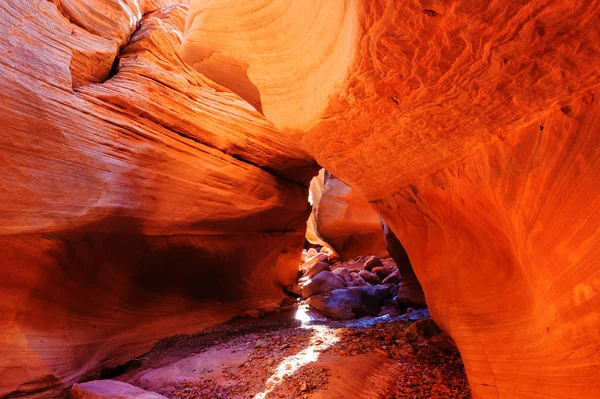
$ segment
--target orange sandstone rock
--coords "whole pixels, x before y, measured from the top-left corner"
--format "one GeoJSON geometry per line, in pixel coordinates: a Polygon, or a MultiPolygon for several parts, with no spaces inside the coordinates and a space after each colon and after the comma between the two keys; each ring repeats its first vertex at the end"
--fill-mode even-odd
{"type": "MultiPolygon", "coordinates": [[[[362,255],[378,255],[384,257],[388,256],[381,222],[379,216],[365,198],[349,187],[340,180],[326,172],[324,178],[324,182],[318,197],[313,199],[315,203],[311,217],[315,219],[316,234],[325,241],[345,260],[362,255]]],[[[309,230],[311,226],[309,221],[309,230]]]]}
{"type": "MultiPolygon", "coordinates": [[[[598,201],[600,168],[598,144],[600,72],[600,1],[511,1],[505,2],[364,0],[305,3],[288,0],[251,2],[247,7],[231,0],[218,0],[213,7],[194,0],[184,43],[184,58],[194,66],[221,54],[229,64],[240,61],[262,104],[262,112],[287,134],[295,138],[326,168],[371,202],[405,247],[435,320],[458,342],[475,398],[596,398],[600,392],[598,347],[600,340],[600,261],[598,201]],[[305,48],[316,49],[307,58],[305,48]],[[337,58],[333,68],[328,56],[337,58]]],[[[236,91],[229,81],[213,74],[216,80],[236,91]]]]}
{"type": "Polygon", "coordinates": [[[170,2],[9,0],[0,4],[1,63],[0,98],[0,208],[0,397],[62,397],[73,382],[100,377],[101,370],[116,367],[147,351],[157,339],[175,334],[198,331],[245,310],[275,306],[283,296],[281,287],[295,280],[308,214],[307,183],[317,170],[313,161],[237,95],[188,67],[178,56],[187,8],[170,2]],[[169,7],[153,12],[154,7],[169,7]]]}

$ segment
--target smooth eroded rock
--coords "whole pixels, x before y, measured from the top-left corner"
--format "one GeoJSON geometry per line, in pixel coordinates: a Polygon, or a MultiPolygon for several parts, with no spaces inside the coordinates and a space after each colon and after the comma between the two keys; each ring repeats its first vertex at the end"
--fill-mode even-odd
{"type": "Polygon", "coordinates": [[[381,280],[376,274],[366,270],[362,270],[360,271],[359,271],[358,275],[368,283],[374,285],[380,284],[381,280]]]}
{"type": "MultiPolygon", "coordinates": [[[[207,12],[193,13],[185,41],[200,44],[200,49],[188,55],[190,62],[199,62],[216,51],[260,74],[249,77],[264,104],[287,97],[276,111],[265,108],[267,116],[296,136],[321,165],[366,198],[395,233],[407,252],[434,319],[455,339],[462,353],[474,398],[595,398],[600,390],[598,344],[600,337],[598,310],[600,301],[598,188],[600,184],[599,117],[600,14],[598,1],[478,2],[468,0],[396,2],[389,0],[363,0],[327,3],[336,10],[293,0],[267,1],[251,9],[233,0],[221,0],[207,12]],[[321,52],[326,46],[337,64],[329,78],[317,72],[331,66],[321,52]],[[291,11],[300,19],[296,28],[280,29],[291,11]],[[305,57],[300,49],[316,47],[315,57],[305,57]],[[231,34],[221,35],[225,26],[237,26],[231,34]],[[272,22],[257,23],[266,12],[272,22]],[[313,25],[328,19],[322,30],[313,25]],[[303,59],[283,59],[290,53],[303,59]],[[297,52],[298,37],[305,39],[297,52]],[[289,79],[290,70],[300,79],[289,79]]],[[[192,0],[199,11],[207,4],[201,0],[192,0]]]]}
{"type": "Polygon", "coordinates": [[[318,237],[330,246],[345,260],[361,255],[376,255],[384,257],[389,256],[386,249],[380,218],[370,204],[357,191],[352,189],[340,180],[325,171],[324,176],[319,175],[312,180],[310,186],[314,204],[306,237],[318,237]]]}
{"type": "Polygon", "coordinates": [[[393,271],[393,272],[383,279],[382,284],[397,284],[402,281],[402,277],[400,271],[397,269],[393,271]]]}
{"type": "Polygon", "coordinates": [[[378,256],[369,256],[365,261],[363,265],[363,269],[368,271],[371,272],[373,268],[378,267],[382,267],[384,266],[381,260],[378,256]]]}
{"type": "Polygon", "coordinates": [[[313,160],[240,97],[187,66],[179,54],[188,6],[159,1],[95,1],[8,0],[0,3],[0,34],[7,39],[0,43],[3,60],[0,64],[0,123],[4,128],[0,140],[0,252],[3,262],[0,272],[0,331],[0,397],[40,395],[45,398],[64,398],[67,388],[81,379],[99,378],[102,370],[114,368],[149,350],[158,339],[175,334],[196,332],[233,317],[243,309],[272,308],[282,300],[282,287],[295,281],[309,211],[307,183],[318,170],[313,160]]]}
{"type": "Polygon", "coordinates": [[[166,399],[165,396],[139,388],[123,382],[112,380],[97,380],[74,385],[70,391],[70,399],[166,399]]]}
{"type": "Polygon", "coordinates": [[[396,291],[394,287],[381,285],[375,286],[368,285],[360,287],[350,287],[343,289],[337,289],[325,294],[312,296],[307,301],[308,304],[324,315],[336,320],[344,320],[367,316],[375,316],[379,313],[384,302],[395,295],[396,291]]]}
{"type": "Polygon", "coordinates": [[[330,267],[329,263],[325,262],[318,262],[311,267],[303,277],[306,278],[311,278],[324,271],[330,271],[330,267]]]}
{"type": "Polygon", "coordinates": [[[391,274],[391,270],[384,266],[380,266],[378,267],[373,267],[371,271],[373,273],[377,275],[380,279],[384,279],[391,274]]]}
{"type": "Polygon", "coordinates": [[[307,298],[317,294],[321,294],[338,288],[342,288],[347,286],[345,280],[341,277],[329,271],[323,271],[311,278],[306,282],[302,286],[302,297],[307,298]]]}

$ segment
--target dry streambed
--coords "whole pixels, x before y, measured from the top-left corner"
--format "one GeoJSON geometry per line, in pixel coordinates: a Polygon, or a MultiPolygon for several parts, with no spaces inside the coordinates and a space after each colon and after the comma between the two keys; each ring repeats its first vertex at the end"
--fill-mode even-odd
{"type": "Polygon", "coordinates": [[[245,317],[196,335],[175,337],[159,342],[153,350],[133,363],[125,373],[114,378],[130,385],[121,385],[108,380],[80,385],[73,389],[72,397],[86,398],[86,392],[116,397],[115,389],[127,391],[121,398],[174,398],[178,399],[207,398],[320,398],[471,398],[460,355],[451,340],[441,332],[429,317],[426,309],[414,311],[399,317],[382,316],[343,321],[326,321],[305,307],[301,307],[259,319],[245,317]],[[130,391],[132,385],[145,391],[130,391]]]}

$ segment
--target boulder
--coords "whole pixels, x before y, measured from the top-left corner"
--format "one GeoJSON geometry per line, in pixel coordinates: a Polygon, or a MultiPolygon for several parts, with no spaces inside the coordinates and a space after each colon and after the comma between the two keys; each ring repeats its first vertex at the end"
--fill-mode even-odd
{"type": "Polygon", "coordinates": [[[341,267],[334,270],[333,271],[334,274],[338,275],[344,279],[347,283],[349,283],[353,281],[352,277],[350,273],[346,268],[341,267]]]}
{"type": "Polygon", "coordinates": [[[313,267],[318,263],[323,262],[328,262],[328,255],[326,254],[316,254],[315,256],[311,257],[307,257],[307,261],[301,266],[309,270],[313,267]]]}
{"type": "Polygon", "coordinates": [[[384,266],[379,266],[377,267],[373,267],[371,271],[371,272],[376,274],[376,275],[382,279],[385,279],[391,272],[391,270],[384,266]]]}
{"type": "Polygon", "coordinates": [[[307,298],[317,294],[325,293],[335,289],[342,288],[346,287],[347,285],[343,278],[331,272],[327,271],[323,271],[318,274],[307,281],[302,287],[302,297],[307,298]]]}
{"type": "Polygon", "coordinates": [[[357,276],[352,282],[354,286],[365,286],[369,285],[363,278],[357,275],[357,276]]]}
{"type": "Polygon", "coordinates": [[[97,380],[74,385],[70,392],[70,399],[168,399],[164,396],[153,392],[147,391],[129,384],[123,382],[112,380],[97,380]]]}
{"type": "Polygon", "coordinates": [[[365,262],[363,266],[363,269],[368,271],[372,271],[372,269],[376,267],[380,267],[384,266],[382,262],[378,256],[370,256],[365,262]]]}
{"type": "Polygon", "coordinates": [[[300,260],[300,264],[302,264],[306,262],[307,254],[307,253],[306,249],[303,249],[300,260]]]}
{"type": "Polygon", "coordinates": [[[411,307],[416,309],[428,307],[423,293],[421,287],[419,283],[414,281],[412,283],[404,281],[400,282],[398,286],[398,294],[396,300],[401,308],[411,307]]]}
{"type": "Polygon", "coordinates": [[[332,252],[332,253],[328,255],[328,262],[332,264],[338,262],[340,259],[340,255],[335,252],[332,252]]]}
{"type": "Polygon", "coordinates": [[[309,260],[315,256],[319,253],[315,248],[309,248],[306,252],[305,259],[308,260],[309,260]]]}
{"type": "Polygon", "coordinates": [[[337,289],[325,294],[313,296],[306,302],[316,310],[328,317],[337,320],[344,320],[367,316],[374,316],[378,315],[385,301],[394,296],[395,290],[390,286],[382,286],[384,285],[372,286],[369,285],[361,287],[350,287],[343,289],[337,289]]]}
{"type": "Polygon", "coordinates": [[[323,271],[330,271],[330,266],[328,263],[324,262],[317,262],[313,267],[309,269],[303,277],[306,278],[311,278],[323,271]]]}
{"type": "Polygon", "coordinates": [[[393,272],[383,279],[382,284],[398,284],[401,280],[402,282],[402,277],[400,271],[396,269],[393,272]]]}
{"type": "Polygon", "coordinates": [[[369,283],[365,281],[362,277],[358,276],[354,281],[353,279],[353,285],[356,286],[365,286],[370,285],[369,283]]]}
{"type": "Polygon", "coordinates": [[[388,315],[392,317],[400,316],[402,313],[400,308],[396,301],[392,300],[386,300],[379,313],[378,316],[388,315]]]}
{"type": "Polygon", "coordinates": [[[357,274],[361,277],[367,282],[371,284],[376,285],[381,283],[381,279],[375,274],[369,271],[365,270],[362,270],[357,274]]]}

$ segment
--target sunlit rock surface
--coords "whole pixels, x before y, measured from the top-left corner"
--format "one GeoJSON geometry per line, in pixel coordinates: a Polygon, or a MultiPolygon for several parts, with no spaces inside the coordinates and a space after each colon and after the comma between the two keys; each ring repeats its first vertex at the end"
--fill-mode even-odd
{"type": "Polygon", "coordinates": [[[324,186],[325,170],[321,169],[317,175],[311,179],[309,186],[309,201],[312,205],[311,213],[307,222],[306,239],[309,243],[319,245],[326,248],[331,251],[335,252],[331,246],[321,236],[317,228],[317,218],[320,201],[324,186]]]}
{"type": "MultiPolygon", "coordinates": [[[[218,57],[242,66],[265,115],[303,145],[321,165],[369,199],[406,248],[436,322],[454,337],[460,348],[475,398],[596,398],[600,389],[600,294],[600,192],[599,121],[600,1],[510,1],[506,2],[361,0],[305,3],[288,0],[257,0],[242,6],[234,0],[193,1],[184,46],[184,58],[202,71],[202,63],[214,65],[218,57]],[[337,63],[333,69],[329,62],[335,55],[337,63]],[[314,49],[307,58],[305,48],[314,49]]],[[[216,81],[246,96],[226,78],[213,73],[216,81]]]]}
{"type": "Polygon", "coordinates": [[[341,0],[313,0],[309,1],[271,0],[249,0],[243,1],[211,0],[207,1],[191,1],[190,17],[187,22],[187,32],[182,49],[183,58],[197,70],[235,92],[266,115],[278,128],[295,127],[307,128],[313,126],[323,107],[327,106],[330,93],[343,84],[348,72],[348,67],[356,51],[357,13],[353,1],[341,0]],[[272,51],[276,48],[283,52],[272,51]]]}
{"type": "Polygon", "coordinates": [[[64,397],[65,389],[74,382],[101,377],[101,371],[124,363],[148,350],[157,339],[184,332],[193,332],[227,319],[244,309],[275,305],[282,299],[282,285],[289,284],[296,276],[309,209],[307,183],[317,171],[314,162],[244,100],[190,68],[179,57],[187,6],[171,5],[172,1],[81,1],[11,0],[0,3],[1,62],[0,99],[0,208],[0,397],[64,397]]]}
{"type": "Polygon", "coordinates": [[[308,224],[307,239],[315,244],[319,244],[323,241],[330,246],[344,259],[350,259],[360,255],[378,255],[384,257],[389,256],[385,246],[384,234],[380,218],[371,205],[359,194],[327,171],[312,179],[310,187],[313,203],[313,209],[308,224]]]}
{"type": "Polygon", "coordinates": [[[123,382],[108,379],[104,380],[91,381],[81,384],[75,384],[70,392],[69,398],[72,399],[168,399],[164,396],[153,392],[147,391],[123,382]]]}
{"type": "Polygon", "coordinates": [[[0,397],[61,397],[72,382],[100,376],[100,370],[120,365],[147,350],[156,339],[181,332],[197,331],[246,309],[274,305],[296,272],[308,214],[306,185],[317,169],[298,146],[372,204],[405,247],[436,322],[454,338],[460,348],[475,398],[597,398],[600,390],[600,244],[599,68],[600,62],[600,0],[501,1],[287,0],[191,0],[191,13],[174,1],[8,0],[0,3],[0,109],[0,206],[0,397]]]}

